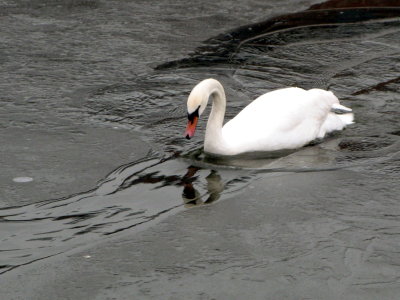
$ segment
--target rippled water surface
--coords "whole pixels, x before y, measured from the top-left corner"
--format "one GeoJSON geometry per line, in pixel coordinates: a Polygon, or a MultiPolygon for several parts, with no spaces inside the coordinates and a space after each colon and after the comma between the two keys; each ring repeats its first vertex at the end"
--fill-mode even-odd
{"type": "MultiPolygon", "coordinates": [[[[350,280],[353,284],[368,284],[366,272],[378,288],[399,286],[399,241],[400,115],[400,9],[398,5],[393,8],[348,8],[341,10],[309,10],[244,26],[210,39],[185,59],[161,62],[154,70],[144,69],[112,83],[99,81],[87,88],[78,88],[68,92],[70,102],[57,105],[55,110],[65,118],[89,124],[123,128],[138,132],[142,140],[151,145],[151,151],[139,160],[118,167],[91,190],[59,199],[49,199],[21,206],[2,207],[0,211],[0,272],[5,273],[21,266],[101,240],[106,236],[118,236],[138,228],[148,228],[171,216],[194,207],[223,202],[228,212],[230,199],[250,199],[258,205],[267,200],[265,194],[282,200],[281,205],[288,205],[288,212],[295,206],[300,211],[322,217],[313,223],[296,222],[268,229],[272,243],[259,246],[274,254],[278,244],[288,250],[284,243],[293,242],[293,251],[281,260],[302,256],[296,263],[309,265],[308,255],[312,255],[313,261],[326,259],[332,263],[333,273],[342,273],[334,267],[337,241],[343,249],[355,249],[346,253],[344,260],[357,260],[358,270],[350,280]],[[228,100],[227,119],[231,118],[258,95],[284,86],[317,87],[333,90],[343,104],[352,108],[355,114],[355,125],[296,151],[284,151],[251,157],[238,157],[227,159],[206,157],[201,149],[206,120],[201,118],[195,140],[188,141],[183,138],[185,123],[185,101],[192,87],[200,80],[209,77],[218,78],[225,87],[228,100]],[[312,240],[314,247],[296,245],[293,240],[302,238],[312,240]],[[296,204],[285,204],[291,190],[297,190],[296,204]],[[385,270],[380,273],[370,269],[375,263],[385,270]],[[278,195],[273,194],[282,184],[287,186],[278,195]],[[369,256],[357,257],[366,247],[369,256]],[[376,278],[383,278],[389,285],[381,284],[376,278]],[[357,239],[347,237],[354,234],[357,239]]],[[[292,274],[293,278],[303,278],[299,271],[292,274]]],[[[115,28],[122,34],[134,34],[115,28]]],[[[119,63],[106,68],[120,68],[119,63]]]]}

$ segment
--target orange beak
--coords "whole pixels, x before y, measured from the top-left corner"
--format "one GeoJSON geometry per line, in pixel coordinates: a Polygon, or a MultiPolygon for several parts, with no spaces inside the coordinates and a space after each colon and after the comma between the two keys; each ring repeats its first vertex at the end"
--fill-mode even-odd
{"type": "Polygon", "coordinates": [[[190,120],[188,122],[187,127],[185,133],[185,137],[188,139],[192,138],[194,135],[196,129],[197,121],[198,123],[198,118],[199,117],[195,116],[190,120]]]}

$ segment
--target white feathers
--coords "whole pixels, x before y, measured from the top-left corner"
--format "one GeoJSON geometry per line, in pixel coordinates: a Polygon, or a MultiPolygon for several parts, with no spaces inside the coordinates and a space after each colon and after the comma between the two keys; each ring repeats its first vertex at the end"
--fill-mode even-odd
{"type": "Polygon", "coordinates": [[[322,138],[326,135],[324,134],[334,131],[341,130],[347,125],[349,125],[353,123],[354,116],[353,113],[349,113],[340,115],[330,112],[327,116],[324,122],[321,126],[319,133],[317,137],[322,138]]]}

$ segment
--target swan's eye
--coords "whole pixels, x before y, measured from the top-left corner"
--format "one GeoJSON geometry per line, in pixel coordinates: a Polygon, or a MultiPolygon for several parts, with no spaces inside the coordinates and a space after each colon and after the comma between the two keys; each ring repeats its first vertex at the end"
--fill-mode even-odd
{"type": "Polygon", "coordinates": [[[199,117],[199,111],[200,105],[194,112],[189,114],[188,112],[188,119],[192,124],[194,121],[194,119],[199,117]]]}

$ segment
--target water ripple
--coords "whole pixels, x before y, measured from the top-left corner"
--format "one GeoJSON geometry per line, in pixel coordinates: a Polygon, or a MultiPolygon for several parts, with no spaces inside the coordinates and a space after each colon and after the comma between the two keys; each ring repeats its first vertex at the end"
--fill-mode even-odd
{"type": "MultiPolygon", "coordinates": [[[[84,95],[79,90],[77,97],[86,99],[85,106],[71,112],[72,118],[83,118],[102,125],[116,124],[140,131],[155,149],[142,159],[120,167],[111,173],[95,189],[69,197],[18,207],[0,208],[0,220],[2,231],[0,237],[0,273],[62,253],[79,246],[135,228],[142,228],[189,207],[208,204],[241,192],[243,188],[260,178],[271,178],[283,173],[320,172],[349,168],[362,171],[378,179],[383,175],[394,181],[399,175],[400,141],[398,115],[400,104],[398,99],[400,62],[399,8],[361,8],[331,9],[322,12],[310,11],[275,18],[240,28],[210,40],[187,59],[162,65],[154,73],[127,80],[122,84],[106,85],[86,91],[84,95]],[[264,154],[260,157],[213,158],[205,156],[201,149],[205,120],[200,125],[198,139],[190,142],[183,139],[185,116],[184,106],[188,93],[196,82],[211,75],[223,81],[228,98],[228,118],[233,116],[258,95],[278,87],[296,85],[304,87],[311,86],[330,87],[344,103],[354,109],[356,121],[348,130],[295,151],[264,154]]],[[[387,192],[387,186],[382,185],[382,193],[387,192]]]]}

